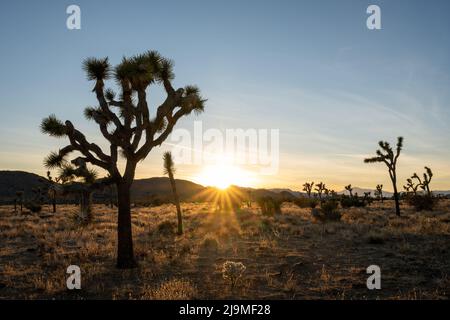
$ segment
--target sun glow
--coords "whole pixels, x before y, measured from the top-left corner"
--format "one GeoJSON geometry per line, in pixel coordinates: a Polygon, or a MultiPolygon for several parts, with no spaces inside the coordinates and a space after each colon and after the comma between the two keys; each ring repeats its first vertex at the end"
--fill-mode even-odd
{"type": "Polygon", "coordinates": [[[232,185],[245,186],[249,186],[252,184],[253,180],[250,173],[236,166],[222,162],[214,165],[210,165],[205,167],[198,177],[198,182],[206,186],[211,186],[216,187],[223,190],[227,188],[232,185]]]}

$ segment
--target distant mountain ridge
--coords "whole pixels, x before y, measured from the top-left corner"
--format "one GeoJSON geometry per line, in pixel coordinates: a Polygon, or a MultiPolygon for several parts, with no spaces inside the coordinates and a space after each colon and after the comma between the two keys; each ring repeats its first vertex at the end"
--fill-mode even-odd
{"type": "MultiPolygon", "coordinates": [[[[12,202],[16,197],[16,191],[24,191],[25,195],[25,199],[30,197],[34,188],[50,184],[46,178],[33,173],[22,171],[5,170],[0,172],[0,203],[12,202]]],[[[164,202],[172,200],[172,193],[169,179],[166,177],[154,177],[143,179],[136,179],[133,183],[131,190],[132,201],[147,202],[151,202],[156,199],[158,201],[164,202]]],[[[299,191],[295,191],[288,188],[276,188],[270,189],[233,186],[234,190],[245,195],[250,195],[253,200],[264,196],[269,196],[280,199],[291,200],[300,197],[305,197],[306,193],[299,191]]],[[[181,201],[204,201],[208,199],[208,192],[215,189],[212,187],[206,187],[190,181],[176,178],[177,188],[181,201]]],[[[363,196],[365,192],[371,192],[373,197],[375,190],[356,187],[354,187],[353,194],[358,193],[358,195],[363,196]]],[[[94,199],[103,200],[109,197],[108,192],[99,191],[95,194],[94,199]]],[[[434,191],[435,194],[450,195],[450,190],[434,191]]],[[[390,197],[394,194],[390,192],[383,192],[385,197],[390,197]]],[[[337,194],[348,194],[348,191],[342,190],[337,194]]]]}

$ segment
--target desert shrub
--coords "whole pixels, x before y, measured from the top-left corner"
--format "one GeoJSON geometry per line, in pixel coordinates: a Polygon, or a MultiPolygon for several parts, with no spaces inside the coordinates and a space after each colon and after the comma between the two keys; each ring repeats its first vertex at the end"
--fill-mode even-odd
{"type": "Polygon", "coordinates": [[[339,221],[341,218],[341,214],[338,209],[339,205],[337,201],[333,200],[329,200],[324,202],[321,204],[321,210],[323,217],[324,215],[325,220],[334,221],[339,221]]]}
{"type": "Polygon", "coordinates": [[[196,297],[197,291],[190,281],[182,279],[173,279],[164,282],[156,288],[145,293],[142,298],[144,299],[167,300],[190,300],[196,297]]]}
{"type": "Polygon", "coordinates": [[[261,213],[264,215],[268,216],[272,216],[276,214],[280,214],[281,212],[281,201],[275,199],[269,196],[265,196],[258,199],[257,202],[261,209],[261,213]]]}
{"type": "Polygon", "coordinates": [[[356,196],[347,196],[343,195],[340,200],[340,205],[341,203],[342,208],[360,207],[364,207],[366,206],[366,202],[363,200],[362,200],[356,196]]]}
{"type": "Polygon", "coordinates": [[[414,207],[416,211],[433,210],[434,207],[437,202],[437,198],[427,195],[411,195],[413,196],[408,196],[407,200],[410,205],[414,207]]]}
{"type": "Polygon", "coordinates": [[[37,213],[41,212],[42,208],[42,207],[39,203],[33,202],[28,202],[26,203],[25,204],[25,208],[27,209],[33,213],[37,213]]]}
{"type": "Polygon", "coordinates": [[[223,265],[222,270],[222,274],[224,279],[230,282],[231,288],[234,288],[237,282],[242,275],[246,268],[241,262],[226,261],[223,265]]]}
{"type": "Polygon", "coordinates": [[[311,198],[299,198],[294,201],[294,204],[301,208],[315,208],[318,204],[319,203],[317,199],[311,198]]]}

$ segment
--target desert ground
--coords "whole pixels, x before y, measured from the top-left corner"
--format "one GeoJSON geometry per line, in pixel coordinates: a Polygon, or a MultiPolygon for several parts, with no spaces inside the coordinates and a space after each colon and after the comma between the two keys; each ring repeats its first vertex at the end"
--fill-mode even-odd
{"type": "Polygon", "coordinates": [[[376,202],[365,208],[354,208],[343,210],[342,221],[323,224],[312,220],[310,209],[302,209],[290,203],[283,203],[281,214],[270,217],[262,216],[256,204],[233,212],[217,212],[214,205],[209,203],[182,203],[185,231],[181,237],[176,235],[176,211],[173,205],[164,205],[157,207],[136,207],[132,209],[135,252],[140,267],[130,270],[115,269],[116,231],[116,210],[103,205],[94,205],[94,221],[88,225],[81,225],[75,217],[79,207],[70,205],[58,206],[58,212],[52,215],[50,206],[45,206],[41,214],[15,213],[12,206],[0,206],[0,299],[327,299],[448,299],[450,295],[450,200],[442,200],[434,211],[418,213],[402,203],[403,217],[395,217],[393,201],[376,202]],[[247,267],[234,288],[222,277],[222,264],[227,261],[241,262],[247,267]],[[80,266],[82,274],[82,290],[68,290],[66,286],[66,268],[73,264],[80,266]],[[381,290],[368,290],[366,268],[373,264],[381,267],[381,290]]]}

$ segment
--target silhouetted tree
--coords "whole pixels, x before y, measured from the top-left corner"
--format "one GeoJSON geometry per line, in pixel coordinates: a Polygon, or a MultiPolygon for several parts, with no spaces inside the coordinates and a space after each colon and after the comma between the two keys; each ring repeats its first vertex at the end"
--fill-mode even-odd
{"type": "Polygon", "coordinates": [[[350,198],[351,197],[353,197],[353,192],[352,194],[353,189],[350,183],[349,185],[345,186],[345,190],[349,191],[350,198]]]}
{"type": "Polygon", "coordinates": [[[423,181],[415,172],[412,177],[418,180],[419,182],[418,187],[419,185],[422,190],[426,191],[428,196],[431,196],[432,194],[429,186],[432,178],[433,176],[433,174],[430,168],[425,166],[426,167],[424,167],[426,171],[427,172],[423,173],[423,181]]]}
{"type": "Polygon", "coordinates": [[[303,192],[304,190],[307,194],[309,198],[311,198],[311,194],[314,184],[314,182],[308,183],[307,181],[303,186],[303,192]]]}
{"type": "Polygon", "coordinates": [[[50,171],[47,171],[47,179],[49,180],[50,184],[48,188],[48,194],[50,199],[52,203],[53,213],[57,212],[56,211],[56,202],[58,190],[58,184],[60,180],[60,177],[56,177],[54,180],[53,178],[50,171]]]}
{"type": "Polygon", "coordinates": [[[413,175],[412,177],[407,179],[407,184],[403,186],[403,187],[407,193],[408,193],[412,192],[414,196],[417,195],[417,191],[420,185],[420,177],[419,179],[419,183],[417,184],[416,185],[412,179],[416,177],[413,175]]]}
{"type": "Polygon", "coordinates": [[[164,174],[167,174],[169,177],[176,207],[177,212],[178,230],[178,235],[181,235],[183,232],[183,228],[182,215],[179,197],[177,192],[175,179],[174,178],[175,168],[171,152],[165,152],[163,156],[164,166],[164,174]]]}
{"type": "MultiPolygon", "coordinates": [[[[103,184],[107,184],[109,180],[105,179],[97,180],[98,173],[94,170],[88,168],[84,159],[80,157],[73,160],[69,163],[65,162],[60,166],[59,179],[65,182],[71,182],[64,185],[64,190],[69,193],[75,193],[79,195],[80,199],[80,217],[83,222],[89,222],[92,218],[92,193],[103,184]]],[[[45,162],[46,166],[50,166],[51,164],[45,162]]]]}
{"type": "Polygon", "coordinates": [[[323,183],[321,182],[317,184],[315,190],[316,191],[318,195],[320,200],[322,200],[322,194],[326,189],[326,185],[323,183]]]}
{"type": "Polygon", "coordinates": [[[375,193],[375,197],[376,195],[380,201],[381,200],[382,203],[383,201],[383,186],[382,184],[378,184],[376,187],[375,193]]]}
{"type": "Polygon", "coordinates": [[[395,206],[396,214],[400,217],[400,211],[399,196],[397,188],[397,176],[396,172],[397,164],[398,159],[403,146],[403,137],[398,137],[397,145],[395,152],[388,142],[379,141],[379,145],[382,150],[378,149],[376,152],[377,155],[374,157],[365,159],[364,162],[367,163],[372,163],[381,162],[385,164],[388,168],[389,175],[393,185],[394,193],[395,206]]]}
{"type": "Polygon", "coordinates": [[[139,162],[146,158],[153,148],[162,144],[172,131],[178,120],[193,111],[198,113],[203,111],[205,100],[200,95],[199,89],[194,86],[187,86],[183,88],[176,89],[171,85],[174,78],[172,61],[165,58],[155,51],[151,51],[129,58],[123,58],[122,62],[113,69],[109,63],[108,58],[101,59],[89,58],[84,61],[83,66],[89,80],[95,80],[94,92],[100,106],[86,108],[84,113],[87,119],[93,120],[97,123],[102,134],[110,145],[108,155],[96,144],[89,142],[83,133],[76,129],[70,121],[62,122],[52,115],[42,121],[41,128],[43,132],[56,137],[66,137],[71,141],[69,145],[51,154],[48,162],[58,166],[72,151],[81,153],[84,161],[107,171],[116,185],[118,196],[118,227],[117,268],[129,268],[137,266],[134,256],[130,204],[130,190],[135,174],[136,167],[139,162]],[[147,89],[154,84],[163,84],[166,96],[164,102],[156,109],[152,120],[147,100],[147,89]],[[105,90],[105,81],[113,75],[119,87],[120,93],[118,100],[114,91],[110,89],[105,90]],[[117,165],[119,154],[125,159],[125,169],[121,173],[117,165]],[[145,137],[145,141],[140,140],[145,137]]]}

